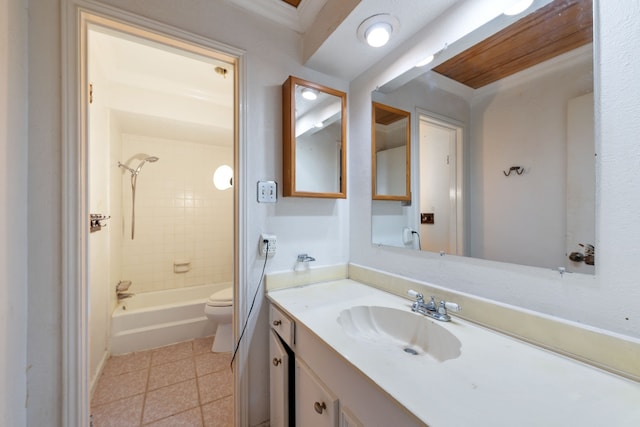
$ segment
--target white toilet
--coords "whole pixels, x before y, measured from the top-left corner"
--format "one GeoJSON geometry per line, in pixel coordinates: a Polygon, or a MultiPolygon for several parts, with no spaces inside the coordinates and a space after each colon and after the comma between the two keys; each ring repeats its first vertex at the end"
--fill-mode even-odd
{"type": "Polygon", "coordinates": [[[232,351],[232,326],[233,304],[233,287],[230,286],[212,294],[206,303],[204,311],[207,318],[213,320],[217,325],[214,341],[212,348],[212,352],[228,352],[232,351]]]}

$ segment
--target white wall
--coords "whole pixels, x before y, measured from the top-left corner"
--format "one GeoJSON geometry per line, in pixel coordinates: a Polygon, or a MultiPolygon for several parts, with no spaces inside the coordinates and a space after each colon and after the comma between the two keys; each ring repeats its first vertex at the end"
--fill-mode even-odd
{"type": "MultiPolygon", "coordinates": [[[[637,313],[640,290],[637,285],[637,270],[635,266],[640,250],[634,241],[640,232],[637,214],[640,209],[640,177],[635,171],[640,149],[633,136],[638,134],[640,106],[637,102],[640,90],[633,77],[640,71],[640,62],[635,54],[640,44],[640,37],[635,29],[640,19],[640,3],[629,1],[612,3],[601,1],[596,4],[597,15],[595,33],[596,57],[595,61],[596,127],[598,150],[599,190],[597,212],[597,267],[595,277],[567,273],[563,276],[550,269],[531,268],[458,257],[444,257],[400,249],[371,246],[370,221],[371,204],[369,150],[366,139],[360,137],[370,130],[370,93],[394,67],[390,62],[383,61],[352,82],[350,89],[350,213],[351,261],[360,264],[422,280],[465,292],[635,337],[640,337],[640,318],[637,313]],[[616,307],[601,316],[604,301],[614,301],[616,307]]],[[[397,55],[409,64],[420,59],[417,53],[411,62],[409,54],[417,49],[411,49],[397,55]]],[[[425,39],[438,38],[433,34],[425,33],[425,39]]]]}
{"type": "MultiPolygon", "coordinates": [[[[120,280],[122,280],[122,248],[124,237],[124,220],[123,215],[113,214],[123,212],[123,199],[122,176],[118,173],[110,173],[108,186],[109,192],[109,203],[110,209],[108,213],[111,217],[108,221],[108,226],[106,230],[109,237],[109,281],[112,286],[106,285],[112,292],[107,292],[108,298],[107,314],[109,318],[117,305],[117,296],[112,287],[120,280]]],[[[119,121],[113,118],[112,112],[109,112],[109,145],[110,149],[109,156],[109,164],[112,172],[116,167],[118,160],[123,158],[122,153],[122,140],[123,136],[121,127],[119,121]]],[[[110,323],[106,331],[108,337],[110,334],[110,323]]]]}
{"type": "MultiPolygon", "coordinates": [[[[247,170],[239,171],[237,185],[245,185],[250,190],[245,199],[248,241],[241,243],[240,253],[250,267],[245,285],[248,295],[253,295],[260,275],[263,259],[257,259],[258,238],[261,231],[278,235],[278,254],[268,260],[267,272],[292,269],[297,253],[306,252],[317,259],[315,266],[348,262],[348,200],[281,198],[276,205],[257,204],[255,192],[257,180],[270,179],[281,181],[281,86],[290,74],[346,92],[347,82],[301,67],[301,36],[258,18],[221,0],[154,1],[152,5],[144,1],[110,0],[104,3],[246,50],[246,105],[242,106],[247,125],[245,132],[247,170]]],[[[62,344],[61,339],[61,233],[60,229],[62,176],[75,171],[63,171],[61,164],[61,91],[60,0],[31,0],[30,8],[29,43],[30,90],[29,224],[33,233],[29,243],[29,318],[33,327],[29,328],[29,385],[30,401],[28,409],[29,425],[59,425],[62,389],[60,373],[62,344]],[[48,218],[42,220],[43,211],[48,218]]],[[[260,292],[245,339],[251,344],[248,365],[250,426],[268,420],[268,330],[264,300],[260,292]]]]}
{"type": "Polygon", "coordinates": [[[473,99],[470,132],[470,225],[470,256],[491,260],[551,268],[565,266],[567,131],[567,108],[570,99],[592,91],[592,68],[589,54],[569,62],[565,60],[539,77],[522,81],[522,75],[514,75],[503,81],[481,89],[473,99]],[[511,166],[524,167],[523,175],[512,174],[506,178],[502,171],[508,171],[511,166]]]}
{"type": "Polygon", "coordinates": [[[296,160],[296,191],[325,192],[340,193],[341,161],[341,149],[342,131],[341,122],[337,122],[314,133],[313,129],[296,138],[296,146],[295,150],[296,160]]]}
{"type": "Polygon", "coordinates": [[[27,24],[26,1],[18,0],[1,0],[0,5],[0,295],[0,383],[0,425],[19,426],[26,424],[25,402],[26,398],[27,341],[26,337],[27,325],[27,169],[27,24]]]}
{"type": "Polygon", "coordinates": [[[378,194],[387,195],[406,194],[406,163],[407,151],[406,147],[397,147],[379,151],[376,154],[376,190],[378,194]]]}
{"type": "Polygon", "coordinates": [[[27,425],[34,426],[60,424],[62,387],[61,369],[62,363],[61,320],[62,316],[61,283],[62,267],[61,240],[62,209],[61,198],[62,172],[61,143],[61,90],[60,81],[61,59],[59,1],[35,0],[29,2],[28,47],[29,120],[28,159],[28,272],[28,363],[27,382],[29,398],[27,405],[27,425]]]}

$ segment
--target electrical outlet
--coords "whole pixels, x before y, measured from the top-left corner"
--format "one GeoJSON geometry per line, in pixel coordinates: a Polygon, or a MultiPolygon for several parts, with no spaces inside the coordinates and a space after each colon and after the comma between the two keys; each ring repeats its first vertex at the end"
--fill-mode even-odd
{"type": "Polygon", "coordinates": [[[261,234],[259,244],[259,254],[263,256],[271,255],[275,255],[276,251],[276,235],[265,234],[261,234]]]}

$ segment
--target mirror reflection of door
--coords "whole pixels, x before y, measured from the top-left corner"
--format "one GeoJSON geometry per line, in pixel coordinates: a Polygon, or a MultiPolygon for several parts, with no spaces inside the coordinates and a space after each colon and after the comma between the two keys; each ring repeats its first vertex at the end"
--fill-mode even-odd
{"type": "Polygon", "coordinates": [[[419,181],[420,195],[419,199],[420,219],[420,248],[427,251],[463,255],[463,241],[464,231],[462,217],[462,204],[461,179],[457,176],[461,174],[462,148],[462,126],[453,122],[442,120],[425,115],[421,115],[419,125],[419,165],[420,174],[419,181]]]}
{"type": "Polygon", "coordinates": [[[581,262],[572,260],[571,254],[583,255],[588,252],[588,245],[595,245],[595,165],[594,158],[595,154],[594,139],[594,107],[593,92],[569,100],[567,104],[567,127],[566,204],[566,248],[565,267],[571,271],[589,274],[595,274],[595,266],[588,260],[581,262]]]}

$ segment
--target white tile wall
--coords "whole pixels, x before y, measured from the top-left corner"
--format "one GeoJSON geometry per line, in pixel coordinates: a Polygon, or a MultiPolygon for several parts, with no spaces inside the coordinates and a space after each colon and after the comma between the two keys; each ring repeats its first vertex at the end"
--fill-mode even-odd
{"type": "Polygon", "coordinates": [[[131,176],[129,172],[122,173],[123,218],[122,279],[133,281],[132,292],[145,292],[232,280],[233,264],[233,190],[219,191],[214,186],[212,180],[215,169],[222,164],[233,165],[233,147],[124,134],[122,144],[122,161],[135,169],[145,156],[158,156],[160,161],[145,164],[138,176],[136,187],[136,201],[135,238],[131,240],[131,176]],[[192,269],[185,273],[174,273],[175,261],[189,261],[192,269]]]}

